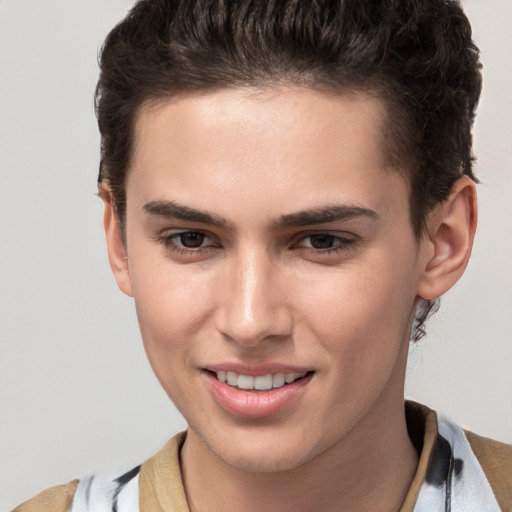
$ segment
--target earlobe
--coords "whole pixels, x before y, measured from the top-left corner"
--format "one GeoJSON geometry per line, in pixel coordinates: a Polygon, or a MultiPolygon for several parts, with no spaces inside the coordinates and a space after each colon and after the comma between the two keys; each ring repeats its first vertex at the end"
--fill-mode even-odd
{"type": "Polygon", "coordinates": [[[112,195],[109,189],[102,187],[100,195],[104,204],[104,226],[106,238],[108,256],[111,268],[119,288],[124,293],[133,297],[126,247],[123,239],[121,227],[112,201],[112,195]]]}
{"type": "Polygon", "coordinates": [[[417,295],[426,300],[433,300],[439,297],[449,290],[460,278],[465,270],[470,256],[476,229],[477,213],[476,185],[468,176],[463,176],[456,182],[448,199],[439,205],[430,215],[428,219],[428,238],[422,241],[425,247],[424,253],[426,257],[422,265],[422,272],[418,284],[417,295]]]}

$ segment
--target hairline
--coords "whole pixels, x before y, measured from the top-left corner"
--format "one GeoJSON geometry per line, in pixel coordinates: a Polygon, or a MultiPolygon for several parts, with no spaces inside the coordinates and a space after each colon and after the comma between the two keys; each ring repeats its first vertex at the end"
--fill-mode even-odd
{"type": "MultiPolygon", "coordinates": [[[[126,233],[126,186],[131,167],[137,148],[136,142],[139,123],[141,116],[146,112],[159,109],[171,101],[178,101],[182,98],[199,97],[222,91],[252,91],[256,93],[263,93],[267,91],[273,91],[297,89],[309,90],[335,98],[369,98],[377,102],[382,106],[383,112],[381,129],[379,135],[379,144],[382,150],[384,170],[397,173],[404,181],[408,195],[408,218],[418,242],[425,233],[424,226],[426,219],[421,219],[420,227],[416,226],[412,208],[413,197],[412,192],[413,172],[411,167],[415,165],[409,155],[392,155],[390,137],[385,137],[389,127],[400,106],[394,104],[393,95],[389,93],[384,80],[375,79],[372,85],[361,86],[356,79],[352,83],[332,85],[313,76],[306,80],[293,81],[290,77],[277,76],[248,83],[219,84],[197,88],[190,88],[184,87],[147,95],[139,101],[139,105],[135,108],[131,119],[130,136],[131,145],[123,181],[124,207],[123,211],[119,212],[114,200],[114,205],[124,240],[126,233]]],[[[110,189],[110,182],[106,179],[102,182],[110,189]]]]}

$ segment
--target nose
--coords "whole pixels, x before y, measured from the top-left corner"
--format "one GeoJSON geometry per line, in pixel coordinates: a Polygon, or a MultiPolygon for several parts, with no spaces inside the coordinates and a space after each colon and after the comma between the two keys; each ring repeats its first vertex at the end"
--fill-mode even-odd
{"type": "Polygon", "coordinates": [[[287,297],[286,286],[281,275],[279,263],[272,261],[271,257],[264,252],[248,251],[245,255],[241,255],[229,264],[221,286],[221,299],[217,319],[217,328],[224,337],[246,347],[254,347],[265,340],[289,337],[292,333],[293,321],[291,309],[287,297]]]}

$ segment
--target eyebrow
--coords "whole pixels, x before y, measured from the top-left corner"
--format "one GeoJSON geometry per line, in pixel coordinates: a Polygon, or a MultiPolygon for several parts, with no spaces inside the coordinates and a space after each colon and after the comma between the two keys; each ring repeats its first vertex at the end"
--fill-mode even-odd
{"type": "Polygon", "coordinates": [[[285,215],[281,217],[274,223],[274,227],[278,228],[285,227],[300,227],[310,225],[334,222],[337,221],[346,221],[361,217],[365,217],[373,221],[380,221],[380,216],[374,210],[354,205],[335,205],[331,206],[327,206],[285,215]]]}
{"type": "MultiPolygon", "coordinates": [[[[354,205],[331,205],[333,206],[320,207],[289,214],[283,215],[272,224],[273,229],[296,227],[340,221],[345,221],[361,217],[365,217],[373,221],[379,221],[380,217],[374,210],[354,205]]],[[[152,215],[167,218],[173,218],[210,225],[224,229],[233,228],[233,224],[226,219],[218,215],[179,204],[173,201],[151,201],[143,206],[143,210],[152,215]]]]}
{"type": "Polygon", "coordinates": [[[143,210],[154,216],[169,218],[173,218],[210,225],[221,228],[230,228],[232,224],[222,217],[200,210],[181,205],[173,201],[152,201],[144,205],[143,210]]]}

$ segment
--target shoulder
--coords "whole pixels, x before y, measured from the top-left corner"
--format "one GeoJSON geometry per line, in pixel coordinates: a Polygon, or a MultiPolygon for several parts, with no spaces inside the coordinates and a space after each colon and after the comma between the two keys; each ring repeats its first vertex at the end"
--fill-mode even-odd
{"type": "Polygon", "coordinates": [[[71,509],[71,506],[73,499],[79,480],[74,480],[66,484],[49,488],[15,508],[12,512],[66,512],[71,509]]]}
{"type": "Polygon", "coordinates": [[[89,511],[94,512],[138,510],[138,486],[140,465],[122,474],[115,472],[116,476],[106,473],[101,473],[74,480],[67,484],[49,488],[31,499],[15,508],[12,512],[84,512],[89,511]]]}
{"type": "Polygon", "coordinates": [[[406,407],[407,423],[411,439],[417,448],[420,457],[417,471],[402,510],[444,510],[448,502],[453,511],[465,512],[471,510],[512,512],[512,446],[476,435],[463,429],[443,416],[420,404],[407,402],[406,407]]]}
{"type": "Polygon", "coordinates": [[[188,510],[179,461],[179,454],[187,433],[180,433],[175,436],[156,454],[142,464],[124,472],[100,473],[72,481],[67,484],[50,488],[15,508],[12,512],[60,512],[109,511],[116,510],[120,512],[138,510],[141,503],[141,510],[161,510],[160,504],[164,504],[168,510],[188,510]]]}
{"type": "Polygon", "coordinates": [[[483,437],[468,431],[465,433],[472,450],[479,462],[502,510],[508,512],[512,512],[512,445],[510,445],[483,437]]]}

